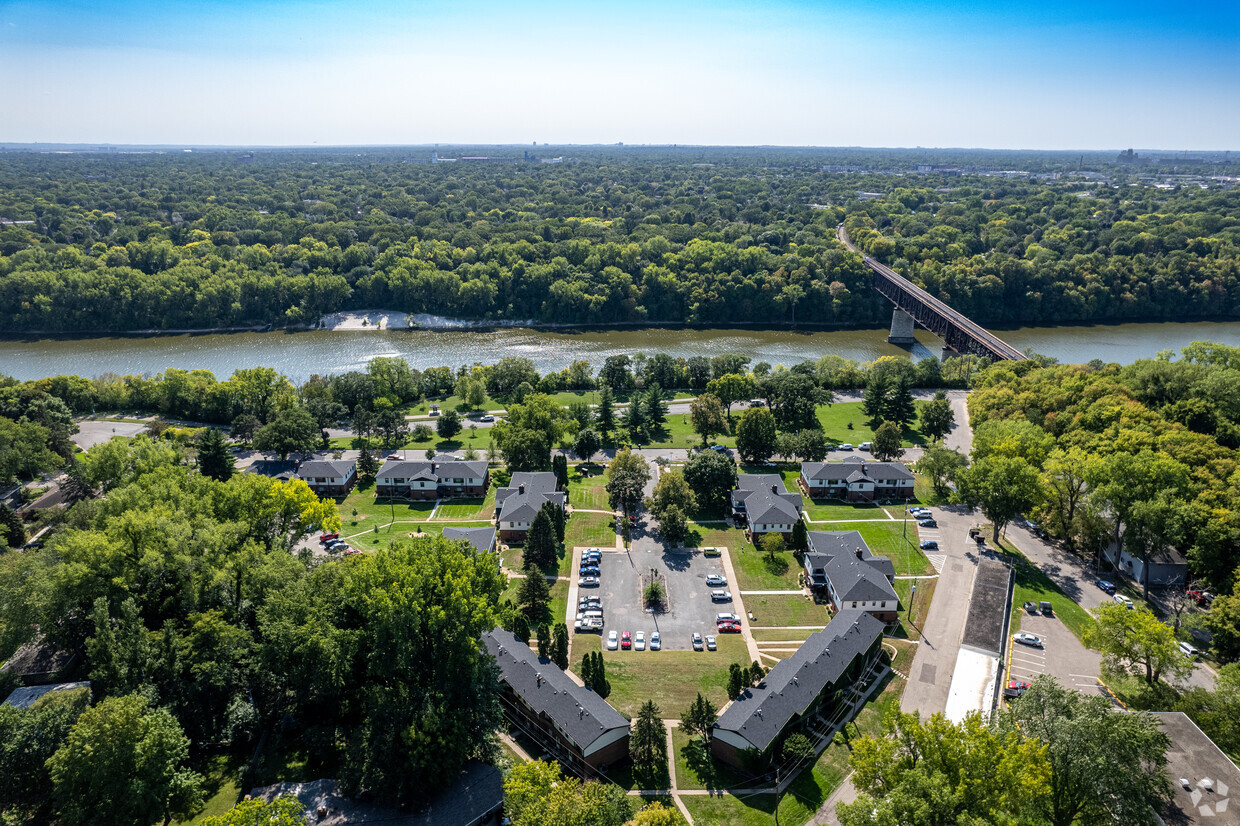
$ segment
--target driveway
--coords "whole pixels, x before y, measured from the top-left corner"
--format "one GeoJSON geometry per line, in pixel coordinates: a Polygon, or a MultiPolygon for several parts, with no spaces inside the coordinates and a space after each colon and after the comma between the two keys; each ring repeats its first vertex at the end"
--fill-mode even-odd
{"type": "Polygon", "coordinates": [[[79,431],[72,439],[83,451],[97,444],[105,443],[116,436],[131,438],[143,432],[147,426],[146,422],[141,423],[91,419],[77,420],[79,431]]]}

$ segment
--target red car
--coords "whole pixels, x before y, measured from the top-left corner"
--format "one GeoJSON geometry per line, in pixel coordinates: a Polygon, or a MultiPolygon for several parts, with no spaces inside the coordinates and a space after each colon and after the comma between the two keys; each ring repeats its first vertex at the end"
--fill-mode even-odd
{"type": "Polygon", "coordinates": [[[717,624],[718,631],[722,633],[740,633],[742,629],[740,622],[722,621],[717,624]]]}
{"type": "Polygon", "coordinates": [[[621,644],[621,648],[625,650],[631,649],[632,645],[632,641],[630,632],[626,631],[622,633],[621,644]]]}
{"type": "Polygon", "coordinates": [[[1025,690],[1031,688],[1031,683],[1027,681],[1015,680],[1013,679],[1008,681],[1008,688],[1014,690],[1025,690]]]}
{"type": "Polygon", "coordinates": [[[339,533],[332,533],[328,534],[323,534],[319,536],[319,541],[324,544],[333,540],[339,538],[339,533]]]}

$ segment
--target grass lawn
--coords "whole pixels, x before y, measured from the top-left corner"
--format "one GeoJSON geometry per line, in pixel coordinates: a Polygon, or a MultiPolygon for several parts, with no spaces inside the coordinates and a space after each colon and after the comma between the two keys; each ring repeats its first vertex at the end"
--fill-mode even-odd
{"type": "MultiPolygon", "coordinates": [[[[820,405],[817,412],[818,418],[828,439],[838,443],[848,443],[854,445],[873,440],[874,432],[866,423],[861,402],[846,402],[827,405],[820,405]],[[847,426],[852,424],[852,430],[847,426]]],[[[924,445],[926,439],[915,426],[904,428],[904,445],[924,445]]]]}
{"type": "Polygon", "coordinates": [[[755,616],[754,624],[766,626],[771,625],[802,626],[815,625],[823,627],[831,620],[827,606],[815,604],[808,597],[791,595],[750,595],[743,598],[746,610],[755,616]]]}
{"type": "MultiPolygon", "coordinates": [[[[603,651],[607,678],[613,690],[607,701],[622,713],[635,717],[644,701],[654,700],[664,718],[678,718],[700,691],[718,707],[727,702],[726,683],[730,663],[748,661],[748,653],[741,635],[719,635],[717,652],[701,652],[676,650],[650,651],[603,651]]],[[[603,650],[602,636],[582,633],[573,640],[571,668],[578,673],[584,653],[603,650]]]]}
{"type": "MultiPolygon", "coordinates": [[[[442,411],[451,410],[457,410],[464,415],[470,408],[463,399],[455,395],[444,398],[424,399],[404,409],[406,416],[415,416],[424,417],[429,415],[430,404],[437,404],[442,411]]],[[[480,409],[487,410],[496,410],[505,409],[505,405],[502,401],[492,398],[488,393],[480,409]]]]}
{"type": "MultiPolygon", "coordinates": [[[[553,624],[565,622],[569,587],[569,583],[565,581],[549,583],[550,600],[549,607],[549,624],[553,624]]],[[[517,595],[523,582],[522,578],[513,577],[509,579],[508,586],[499,598],[501,605],[505,599],[510,599],[515,604],[517,600],[517,595]]]]}
{"type": "Polygon", "coordinates": [[[746,788],[747,779],[724,764],[716,765],[712,756],[700,737],[691,737],[677,726],[672,732],[676,778],[678,788],[687,789],[709,789],[746,788]]]}
{"type": "MultiPolygon", "coordinates": [[[[570,572],[572,560],[571,545],[561,546],[555,565],[543,568],[543,573],[547,575],[568,576],[570,572]]],[[[503,567],[511,571],[518,572],[523,571],[524,565],[521,545],[508,546],[508,551],[501,551],[500,555],[503,561],[503,567]]]]}
{"type": "Polygon", "coordinates": [[[448,501],[440,505],[435,514],[436,519],[442,519],[485,520],[494,517],[496,488],[492,485],[484,498],[457,499],[448,501]]]}
{"type": "Polygon", "coordinates": [[[917,588],[916,599],[913,605],[912,619],[910,623],[908,611],[912,594],[913,580],[896,580],[895,589],[900,599],[900,629],[894,636],[902,636],[912,640],[920,640],[922,635],[920,629],[924,627],[929,608],[933,599],[938,580],[934,579],[916,580],[917,588]]]}
{"type": "Polygon", "coordinates": [[[192,824],[201,822],[205,818],[224,814],[233,808],[240,795],[239,780],[246,764],[248,755],[238,754],[217,754],[201,758],[201,763],[197,763],[192,767],[203,775],[204,806],[193,818],[186,821],[173,821],[174,824],[192,824]]]}
{"type": "Polygon", "coordinates": [[[847,521],[870,520],[888,520],[888,512],[878,505],[852,505],[841,503],[827,503],[817,504],[806,497],[805,502],[805,511],[811,521],[847,521]]]}
{"type": "Polygon", "coordinates": [[[763,552],[747,544],[739,548],[734,546],[729,549],[734,570],[739,581],[730,585],[739,590],[794,590],[798,588],[798,578],[803,569],[798,564],[792,553],[788,551],[778,554],[772,563],[763,552]]]}
{"type": "Polygon", "coordinates": [[[738,549],[745,545],[752,549],[752,544],[748,543],[744,531],[738,528],[728,528],[725,523],[705,524],[689,521],[689,535],[684,546],[693,548],[706,547],[726,547],[732,550],[738,549]]]}
{"type": "MultiPolygon", "coordinates": [[[[701,436],[692,429],[688,414],[669,414],[661,431],[650,433],[649,443],[643,442],[642,447],[677,448],[689,448],[701,446],[702,442],[701,436]]],[[[734,448],[736,443],[733,435],[716,434],[710,438],[710,443],[715,443],[734,448]]]]}
{"type": "Polygon", "coordinates": [[[886,555],[892,559],[898,576],[911,575],[926,575],[935,573],[932,566],[917,546],[918,539],[915,523],[911,521],[907,524],[892,521],[880,522],[871,521],[852,524],[840,524],[829,526],[834,530],[858,530],[870,550],[877,555],[886,555]]]}
{"type": "Polygon", "coordinates": [[[434,501],[412,503],[405,501],[382,499],[376,497],[373,486],[366,489],[355,489],[342,500],[337,500],[337,506],[342,522],[341,534],[346,537],[370,531],[376,526],[380,526],[381,531],[395,519],[398,528],[403,523],[424,521],[429,518],[434,506],[434,501]]]}
{"type": "Polygon", "coordinates": [[[588,466],[577,465],[569,475],[569,503],[575,508],[581,508],[597,510],[611,510],[608,500],[608,495],[605,489],[607,478],[601,473],[598,465],[592,464],[588,466]],[[580,470],[584,467],[589,467],[590,470],[595,471],[594,475],[583,475],[580,470]]]}
{"type": "MultiPolygon", "coordinates": [[[[809,638],[816,631],[808,629],[752,628],[751,633],[755,641],[759,643],[790,640],[803,641],[809,638]]],[[[767,625],[763,622],[758,625],[767,625]]]]}
{"type": "MultiPolygon", "coordinates": [[[[576,512],[566,521],[565,545],[568,550],[578,546],[597,547],[614,547],[616,539],[614,517],[605,514],[576,512]]],[[[571,551],[565,554],[571,564],[571,551]]],[[[565,575],[566,571],[560,575],[565,575]]]]}
{"type": "Polygon", "coordinates": [[[392,542],[409,538],[416,528],[422,534],[441,534],[446,527],[484,527],[490,524],[484,521],[471,522],[459,521],[457,522],[398,522],[393,525],[381,525],[378,530],[349,537],[348,542],[355,548],[365,551],[371,551],[390,545],[392,542]]]}

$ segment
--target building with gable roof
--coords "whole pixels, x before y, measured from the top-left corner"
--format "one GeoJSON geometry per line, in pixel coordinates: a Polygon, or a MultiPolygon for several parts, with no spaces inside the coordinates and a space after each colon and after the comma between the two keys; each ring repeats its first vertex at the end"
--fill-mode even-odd
{"type": "Polygon", "coordinates": [[[899,599],[894,587],[895,568],[889,557],[873,555],[858,531],[811,531],[807,533],[808,549],[802,559],[808,583],[813,590],[826,596],[834,610],[857,609],[865,610],[883,622],[894,622],[898,619],[899,599]]]}
{"type": "Polygon", "coordinates": [[[442,534],[445,539],[464,541],[470,545],[474,550],[480,553],[488,553],[495,550],[496,540],[496,529],[492,526],[486,527],[444,527],[442,534]]]}
{"type": "Polygon", "coordinates": [[[388,459],[376,476],[376,495],[381,497],[400,498],[423,501],[454,497],[485,497],[489,484],[489,465],[486,460],[464,461],[453,459],[442,461],[408,461],[400,459],[388,459]]]}
{"type": "Polygon", "coordinates": [[[784,739],[795,733],[804,733],[812,739],[825,737],[856,714],[871,676],[877,676],[881,660],[881,646],[884,624],[866,611],[849,609],[838,613],[824,629],[812,635],[794,654],[775,665],[758,687],[748,689],[729,705],[712,728],[711,749],[716,759],[745,771],[756,772],[777,762],[784,739]]]}
{"type": "Polygon", "coordinates": [[[803,510],[803,501],[800,494],[787,492],[781,476],[777,474],[742,474],[738,477],[737,488],[730,493],[734,518],[746,523],[749,539],[756,543],[767,533],[779,533],[789,537],[803,510]]]}
{"type": "Polygon", "coordinates": [[[303,480],[318,496],[337,497],[347,496],[357,481],[356,462],[352,460],[329,460],[313,459],[301,463],[297,469],[296,478],[303,480]]]}
{"type": "Polygon", "coordinates": [[[482,641],[489,653],[494,657],[499,670],[501,703],[509,722],[535,741],[574,773],[586,777],[594,776],[600,768],[620,762],[629,756],[630,722],[593,691],[577,684],[549,659],[541,658],[512,633],[498,627],[482,636],[482,641]]]}
{"type": "Polygon", "coordinates": [[[896,462],[867,462],[863,457],[851,456],[840,462],[803,462],[798,482],[804,494],[814,499],[831,498],[854,502],[885,501],[895,499],[909,499],[913,498],[914,476],[903,464],[896,462]]]}
{"type": "Polygon", "coordinates": [[[501,541],[508,543],[522,543],[534,519],[543,506],[549,502],[563,510],[567,501],[567,494],[559,490],[555,474],[550,472],[518,472],[513,474],[509,486],[498,489],[496,497],[497,521],[501,541]]]}

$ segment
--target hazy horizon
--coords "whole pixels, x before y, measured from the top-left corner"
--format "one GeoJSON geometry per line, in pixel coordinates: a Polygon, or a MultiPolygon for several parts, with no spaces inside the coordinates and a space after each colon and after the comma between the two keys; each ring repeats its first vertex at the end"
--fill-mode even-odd
{"type": "Polygon", "coordinates": [[[929,0],[850,4],[788,0],[761,3],[686,1],[598,6],[548,0],[520,6],[477,0],[447,5],[387,0],[359,5],[293,0],[208,0],[195,4],[18,0],[0,4],[0,103],[7,115],[0,139],[9,143],[258,147],[486,145],[648,145],[913,148],[1078,151],[1155,145],[1168,152],[1225,144],[1240,134],[1240,4],[1205,3],[1179,8],[1156,2],[936,3],[929,0]]]}

